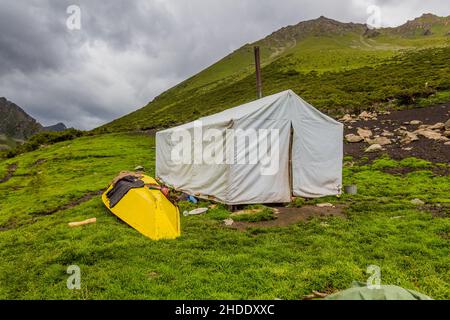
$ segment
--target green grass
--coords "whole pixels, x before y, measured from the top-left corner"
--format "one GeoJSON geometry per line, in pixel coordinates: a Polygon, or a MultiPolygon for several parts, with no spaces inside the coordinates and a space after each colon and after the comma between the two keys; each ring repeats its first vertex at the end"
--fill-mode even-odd
{"type": "Polygon", "coordinates": [[[0,135],[0,152],[2,152],[2,150],[8,150],[15,147],[20,144],[21,141],[5,136],[7,135],[1,134],[0,135]]]}
{"type": "MultiPolygon", "coordinates": [[[[12,179],[0,186],[0,299],[7,299],[250,299],[298,299],[314,291],[333,291],[347,288],[353,280],[367,281],[366,268],[373,263],[381,267],[383,284],[392,284],[419,291],[436,299],[450,299],[450,242],[450,221],[448,216],[435,218],[427,209],[411,205],[410,199],[419,198],[430,204],[449,209],[450,177],[433,176],[429,164],[413,158],[399,163],[386,158],[372,164],[356,164],[344,168],[344,181],[358,183],[359,195],[324,200],[345,204],[347,218],[314,219],[283,228],[236,230],[225,228],[220,221],[230,216],[224,206],[219,206],[200,216],[182,217],[182,237],[172,241],[151,241],[120,221],[103,206],[99,196],[72,208],[46,216],[36,214],[53,210],[90,192],[104,188],[119,171],[132,169],[139,164],[146,167],[150,175],[154,175],[154,139],[144,134],[110,134],[101,136],[85,137],[59,143],[7,160],[0,160],[0,174],[10,163],[18,163],[18,169],[12,179]],[[71,265],[81,266],[81,290],[68,290],[66,268],[71,265]],[[403,176],[381,172],[385,166],[416,166],[419,170],[403,176]],[[98,223],[78,228],[69,228],[66,223],[91,218],[97,217],[98,223]]],[[[196,206],[183,203],[182,208],[190,209],[196,206]]],[[[210,203],[201,203],[197,206],[206,206],[210,203]]]]}

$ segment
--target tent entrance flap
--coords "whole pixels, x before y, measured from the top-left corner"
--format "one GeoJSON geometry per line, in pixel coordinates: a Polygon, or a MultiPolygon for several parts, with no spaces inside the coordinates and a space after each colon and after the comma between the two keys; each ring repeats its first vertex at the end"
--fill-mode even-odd
{"type": "Polygon", "coordinates": [[[292,121],[290,124],[289,147],[289,172],[289,186],[291,199],[291,201],[294,196],[293,185],[293,163],[292,159],[293,147],[294,129],[293,128],[292,121]]]}

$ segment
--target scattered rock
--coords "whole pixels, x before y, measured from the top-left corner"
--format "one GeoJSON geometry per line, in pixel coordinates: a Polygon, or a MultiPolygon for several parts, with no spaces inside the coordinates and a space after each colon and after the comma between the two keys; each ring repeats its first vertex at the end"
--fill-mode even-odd
{"type": "Polygon", "coordinates": [[[364,140],[365,139],[361,137],[361,136],[353,134],[349,134],[345,136],[346,141],[350,143],[356,143],[360,142],[364,140]]]}
{"type": "Polygon", "coordinates": [[[380,151],[384,150],[382,146],[378,144],[374,144],[372,145],[364,151],[367,153],[377,152],[380,151]]]}
{"type": "Polygon", "coordinates": [[[334,205],[330,203],[323,203],[315,205],[320,208],[333,207],[334,209],[334,205]]]}
{"type": "Polygon", "coordinates": [[[444,145],[449,145],[450,147],[450,141],[446,142],[445,141],[444,145]]]}
{"type": "Polygon", "coordinates": [[[422,121],[418,120],[414,120],[408,123],[411,125],[418,125],[422,124],[422,121]]]}
{"type": "Polygon", "coordinates": [[[386,130],[383,130],[382,134],[380,135],[387,137],[391,137],[395,135],[393,133],[386,130]]]}
{"type": "Polygon", "coordinates": [[[364,121],[371,120],[377,120],[377,115],[376,113],[366,112],[368,111],[364,111],[357,117],[361,120],[366,120],[364,121]]]}
{"type": "Polygon", "coordinates": [[[444,132],[443,135],[443,136],[448,137],[450,137],[450,130],[448,130],[444,132]]]}
{"type": "Polygon", "coordinates": [[[349,122],[353,120],[352,116],[349,114],[344,115],[341,119],[338,120],[344,122],[349,122]]]}
{"type": "Polygon", "coordinates": [[[449,120],[445,122],[445,130],[450,131],[450,118],[449,120]]]}
{"type": "Polygon", "coordinates": [[[438,132],[428,129],[420,129],[414,132],[414,133],[418,135],[421,135],[429,139],[437,141],[448,141],[449,139],[438,132]]]}
{"type": "Polygon", "coordinates": [[[371,130],[367,129],[358,128],[357,131],[358,135],[363,138],[366,139],[372,137],[373,134],[371,130]]]}
{"type": "Polygon", "coordinates": [[[225,226],[229,226],[233,225],[234,221],[233,219],[229,218],[230,219],[226,219],[222,222],[224,222],[225,226]]]}
{"type": "Polygon", "coordinates": [[[425,202],[421,200],[416,198],[416,199],[411,200],[411,203],[414,205],[424,205],[425,203],[425,202]]]}
{"type": "Polygon", "coordinates": [[[144,172],[142,171],[146,171],[145,170],[143,166],[138,166],[134,168],[134,171],[138,172],[139,171],[144,172]]]}
{"type": "Polygon", "coordinates": [[[413,148],[412,147],[408,147],[406,148],[402,148],[402,150],[409,151],[413,150],[413,148]]]}
{"type": "Polygon", "coordinates": [[[445,128],[445,124],[443,123],[439,123],[441,122],[437,123],[433,125],[428,127],[429,130],[441,130],[445,128]]]}
{"type": "Polygon", "coordinates": [[[381,146],[388,145],[392,143],[392,141],[386,137],[377,137],[373,139],[367,139],[367,141],[370,145],[374,145],[376,144],[381,146]]]}
{"type": "Polygon", "coordinates": [[[403,139],[401,141],[402,144],[408,144],[412,142],[417,141],[419,140],[418,136],[414,133],[406,131],[404,132],[403,133],[403,139]]]}

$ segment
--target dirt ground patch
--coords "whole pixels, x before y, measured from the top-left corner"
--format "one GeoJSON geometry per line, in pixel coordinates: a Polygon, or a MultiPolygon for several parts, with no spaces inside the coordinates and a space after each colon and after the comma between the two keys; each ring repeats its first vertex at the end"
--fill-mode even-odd
{"type": "Polygon", "coordinates": [[[10,180],[12,177],[14,173],[17,169],[17,164],[12,164],[8,167],[6,175],[2,178],[0,179],[0,183],[4,183],[10,180]]]}
{"type": "Polygon", "coordinates": [[[334,207],[330,207],[320,208],[316,206],[304,206],[299,208],[281,207],[273,207],[276,211],[276,219],[268,221],[250,222],[243,222],[237,221],[228,227],[239,230],[245,230],[249,228],[260,228],[283,227],[295,224],[301,221],[307,221],[315,217],[330,217],[335,216],[345,218],[344,209],[344,205],[337,205],[334,207]]]}
{"type": "MultiPolygon", "coordinates": [[[[405,175],[411,173],[411,172],[422,171],[425,169],[421,168],[401,167],[398,167],[394,168],[386,168],[382,169],[383,172],[394,175],[405,175]]],[[[439,176],[446,176],[450,175],[450,168],[446,167],[438,167],[436,166],[428,169],[432,171],[434,175],[439,176]]]]}
{"type": "Polygon", "coordinates": [[[450,217],[450,207],[441,205],[432,204],[428,205],[425,205],[419,208],[423,211],[430,212],[434,218],[443,218],[450,217]]]}
{"type": "Polygon", "coordinates": [[[46,216],[51,215],[60,211],[62,211],[70,209],[90,200],[95,197],[101,195],[104,191],[105,190],[101,190],[92,192],[86,194],[80,198],[73,201],[69,203],[48,211],[43,212],[31,213],[32,216],[46,216]]]}
{"type": "MultiPolygon", "coordinates": [[[[357,134],[357,127],[371,129],[376,134],[380,134],[384,130],[392,132],[402,126],[406,127],[408,131],[414,131],[418,129],[420,125],[405,125],[406,122],[410,122],[414,120],[418,120],[425,124],[431,125],[440,122],[445,123],[450,117],[450,105],[444,105],[406,110],[394,111],[387,115],[378,115],[377,120],[361,120],[354,123],[345,123],[345,135],[353,133],[357,134]]],[[[440,141],[434,141],[421,136],[420,139],[407,145],[403,145],[398,141],[383,147],[387,150],[381,152],[389,154],[390,157],[396,160],[400,160],[409,157],[414,157],[437,163],[450,163],[450,145],[445,145],[440,141]],[[405,150],[405,148],[413,148],[410,150],[405,150]]],[[[351,156],[355,158],[360,158],[366,156],[371,160],[378,158],[380,154],[379,152],[369,153],[364,152],[368,145],[367,143],[362,142],[358,143],[344,143],[344,152],[346,156],[351,156]]]]}

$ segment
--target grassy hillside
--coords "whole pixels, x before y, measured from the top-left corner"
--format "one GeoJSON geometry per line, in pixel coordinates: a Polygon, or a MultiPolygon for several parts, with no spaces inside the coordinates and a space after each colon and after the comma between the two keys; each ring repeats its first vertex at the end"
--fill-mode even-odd
{"type": "Polygon", "coordinates": [[[2,150],[8,150],[14,148],[19,145],[22,141],[17,139],[14,139],[9,137],[4,134],[0,134],[0,154],[2,150]]]}
{"type": "Polygon", "coordinates": [[[414,159],[395,161],[383,157],[372,163],[356,162],[346,157],[343,182],[358,181],[359,195],[319,200],[344,205],[344,217],[317,218],[282,228],[235,230],[224,227],[221,221],[231,214],[220,206],[203,216],[182,217],[182,237],[173,241],[150,241],[113,216],[102,204],[99,193],[120,170],[132,169],[137,165],[144,165],[150,174],[154,173],[154,138],[140,134],[110,134],[93,137],[86,137],[59,143],[0,162],[0,178],[14,165],[18,166],[10,180],[0,184],[0,299],[128,299],[196,299],[200,298],[239,299],[298,299],[314,291],[330,292],[347,288],[353,280],[367,281],[366,267],[372,263],[382,268],[382,283],[394,284],[419,291],[437,299],[450,299],[449,249],[450,220],[432,209],[449,210],[450,176],[435,176],[431,170],[437,165],[414,159]],[[67,268],[71,265],[80,265],[82,289],[73,291],[66,288],[67,268]],[[99,219],[96,224],[74,229],[68,227],[67,223],[93,217],[99,219]],[[413,168],[417,171],[402,175],[390,175],[385,168],[413,168]],[[426,207],[416,207],[409,202],[416,197],[427,202],[426,207]]]}
{"type": "Polygon", "coordinates": [[[264,95],[266,95],[290,88],[322,110],[331,114],[338,114],[348,111],[381,107],[396,107],[417,104],[417,99],[424,98],[436,99],[435,93],[445,102],[449,101],[450,81],[449,68],[450,60],[449,47],[450,17],[442,18],[431,15],[425,15],[397,28],[369,30],[362,24],[342,23],[324,17],[284,28],[253,44],[247,44],[210,67],[157,97],[145,107],[95,130],[95,132],[124,131],[166,127],[188,121],[255,99],[253,55],[253,45],[260,45],[262,54],[264,95]]]}

